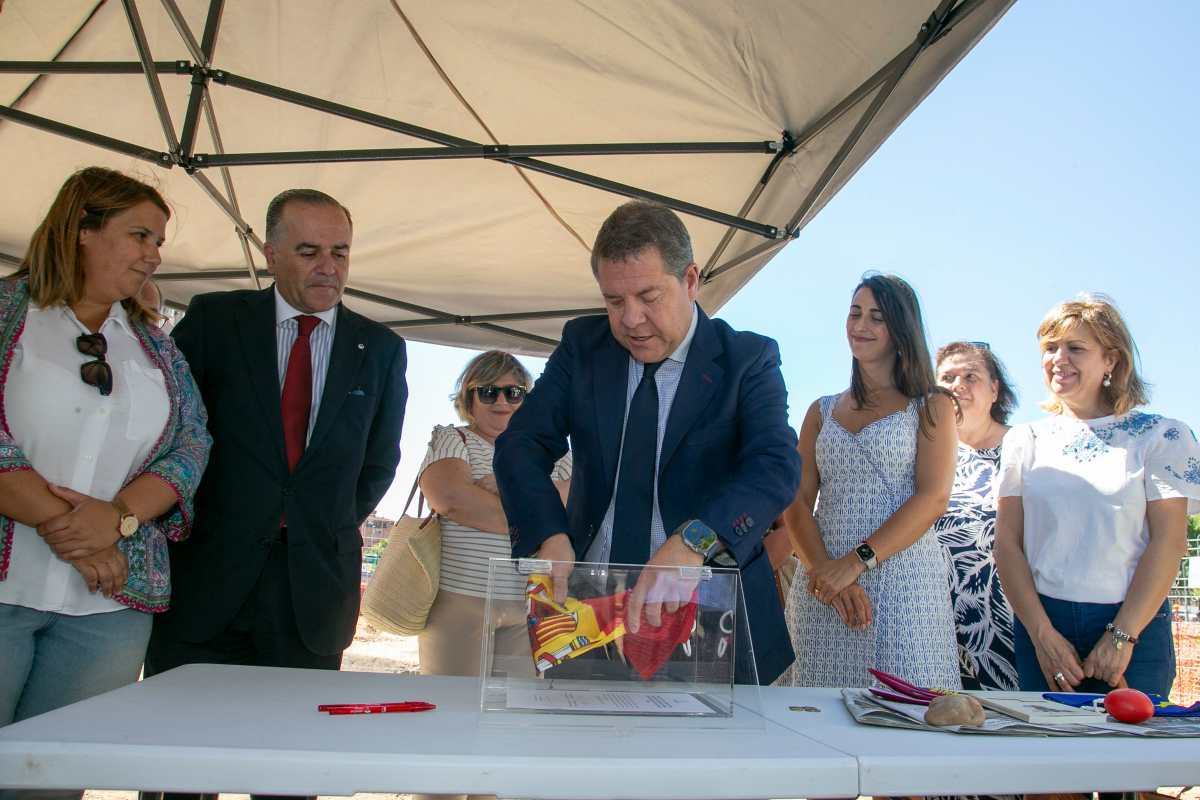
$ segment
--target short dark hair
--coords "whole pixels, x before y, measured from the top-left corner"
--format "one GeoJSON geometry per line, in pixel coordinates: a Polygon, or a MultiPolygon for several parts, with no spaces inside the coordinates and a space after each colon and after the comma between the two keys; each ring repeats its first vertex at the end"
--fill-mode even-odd
{"type": "Polygon", "coordinates": [[[339,208],[345,214],[352,230],[353,223],[350,211],[333,197],[316,189],[299,188],[285,190],[274,197],[269,203],[266,214],[265,240],[269,242],[275,241],[282,216],[286,206],[291,202],[305,203],[311,205],[324,205],[339,208]]]}
{"type": "Polygon", "coordinates": [[[591,254],[592,275],[597,275],[600,260],[623,261],[636,256],[650,246],[656,247],[668,273],[681,280],[690,264],[694,261],[691,239],[681,219],[672,211],[661,204],[638,200],[634,200],[623,204],[611,213],[598,232],[591,254]]]}
{"type": "Polygon", "coordinates": [[[944,360],[955,355],[966,355],[983,361],[989,373],[990,379],[996,381],[998,385],[997,399],[993,403],[990,409],[990,417],[997,422],[1007,425],[1012,413],[1018,405],[1016,392],[1004,366],[988,345],[981,342],[963,341],[957,341],[946,344],[937,350],[935,364],[938,368],[944,360]]]}

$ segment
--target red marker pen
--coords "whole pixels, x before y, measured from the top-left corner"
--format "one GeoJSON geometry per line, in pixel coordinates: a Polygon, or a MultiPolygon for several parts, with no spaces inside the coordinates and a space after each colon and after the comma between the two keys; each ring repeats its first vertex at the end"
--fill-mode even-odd
{"type": "Polygon", "coordinates": [[[333,715],[399,713],[428,711],[436,708],[435,704],[424,701],[405,701],[403,702],[344,704],[326,704],[318,705],[317,710],[333,715]]]}

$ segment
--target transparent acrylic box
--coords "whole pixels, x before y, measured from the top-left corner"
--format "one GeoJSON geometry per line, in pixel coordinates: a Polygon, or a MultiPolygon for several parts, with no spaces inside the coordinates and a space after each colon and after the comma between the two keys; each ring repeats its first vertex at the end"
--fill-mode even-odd
{"type": "Polygon", "coordinates": [[[736,569],[708,567],[654,567],[577,562],[572,565],[529,559],[491,559],[483,633],[481,711],[616,716],[730,718],[734,713],[735,664],[753,673],[753,652],[745,619],[740,574],[736,569]],[[557,568],[571,567],[566,601],[556,601],[551,574],[557,568]],[[637,626],[627,622],[640,602],[637,626]]]}

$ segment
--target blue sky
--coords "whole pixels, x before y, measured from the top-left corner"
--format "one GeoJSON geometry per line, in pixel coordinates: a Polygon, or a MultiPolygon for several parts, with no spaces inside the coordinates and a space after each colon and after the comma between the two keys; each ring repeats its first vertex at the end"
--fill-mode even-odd
{"type": "MultiPolygon", "coordinates": [[[[1118,303],[1141,351],[1143,374],[1154,386],[1150,409],[1200,426],[1200,379],[1196,370],[1200,216],[1200,156],[1196,149],[1200,112],[1196,42],[1200,40],[1200,3],[1178,0],[1143,6],[1105,1],[1027,0],[1016,5],[785,250],[717,314],[732,325],[771,336],[780,342],[794,427],[814,398],[846,388],[850,363],[842,326],[852,289],[866,269],[895,272],[910,281],[921,297],[931,347],[954,339],[987,340],[1010,369],[1020,395],[1017,422],[1036,418],[1044,395],[1034,331],[1048,308],[1083,291],[1105,292],[1118,303]]],[[[394,517],[403,505],[433,425],[455,420],[447,395],[472,351],[410,343],[410,402],[397,480],[379,510],[394,517]]],[[[535,376],[545,362],[525,359],[535,376]]]]}

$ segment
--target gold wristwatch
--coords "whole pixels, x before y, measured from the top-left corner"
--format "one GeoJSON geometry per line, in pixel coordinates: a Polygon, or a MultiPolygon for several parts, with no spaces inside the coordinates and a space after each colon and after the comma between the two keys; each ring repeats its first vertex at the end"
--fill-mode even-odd
{"type": "Polygon", "coordinates": [[[140,523],[137,517],[133,514],[124,501],[118,497],[114,497],[110,503],[116,508],[120,515],[118,526],[119,535],[123,538],[128,538],[135,534],[140,527],[140,523]]]}

